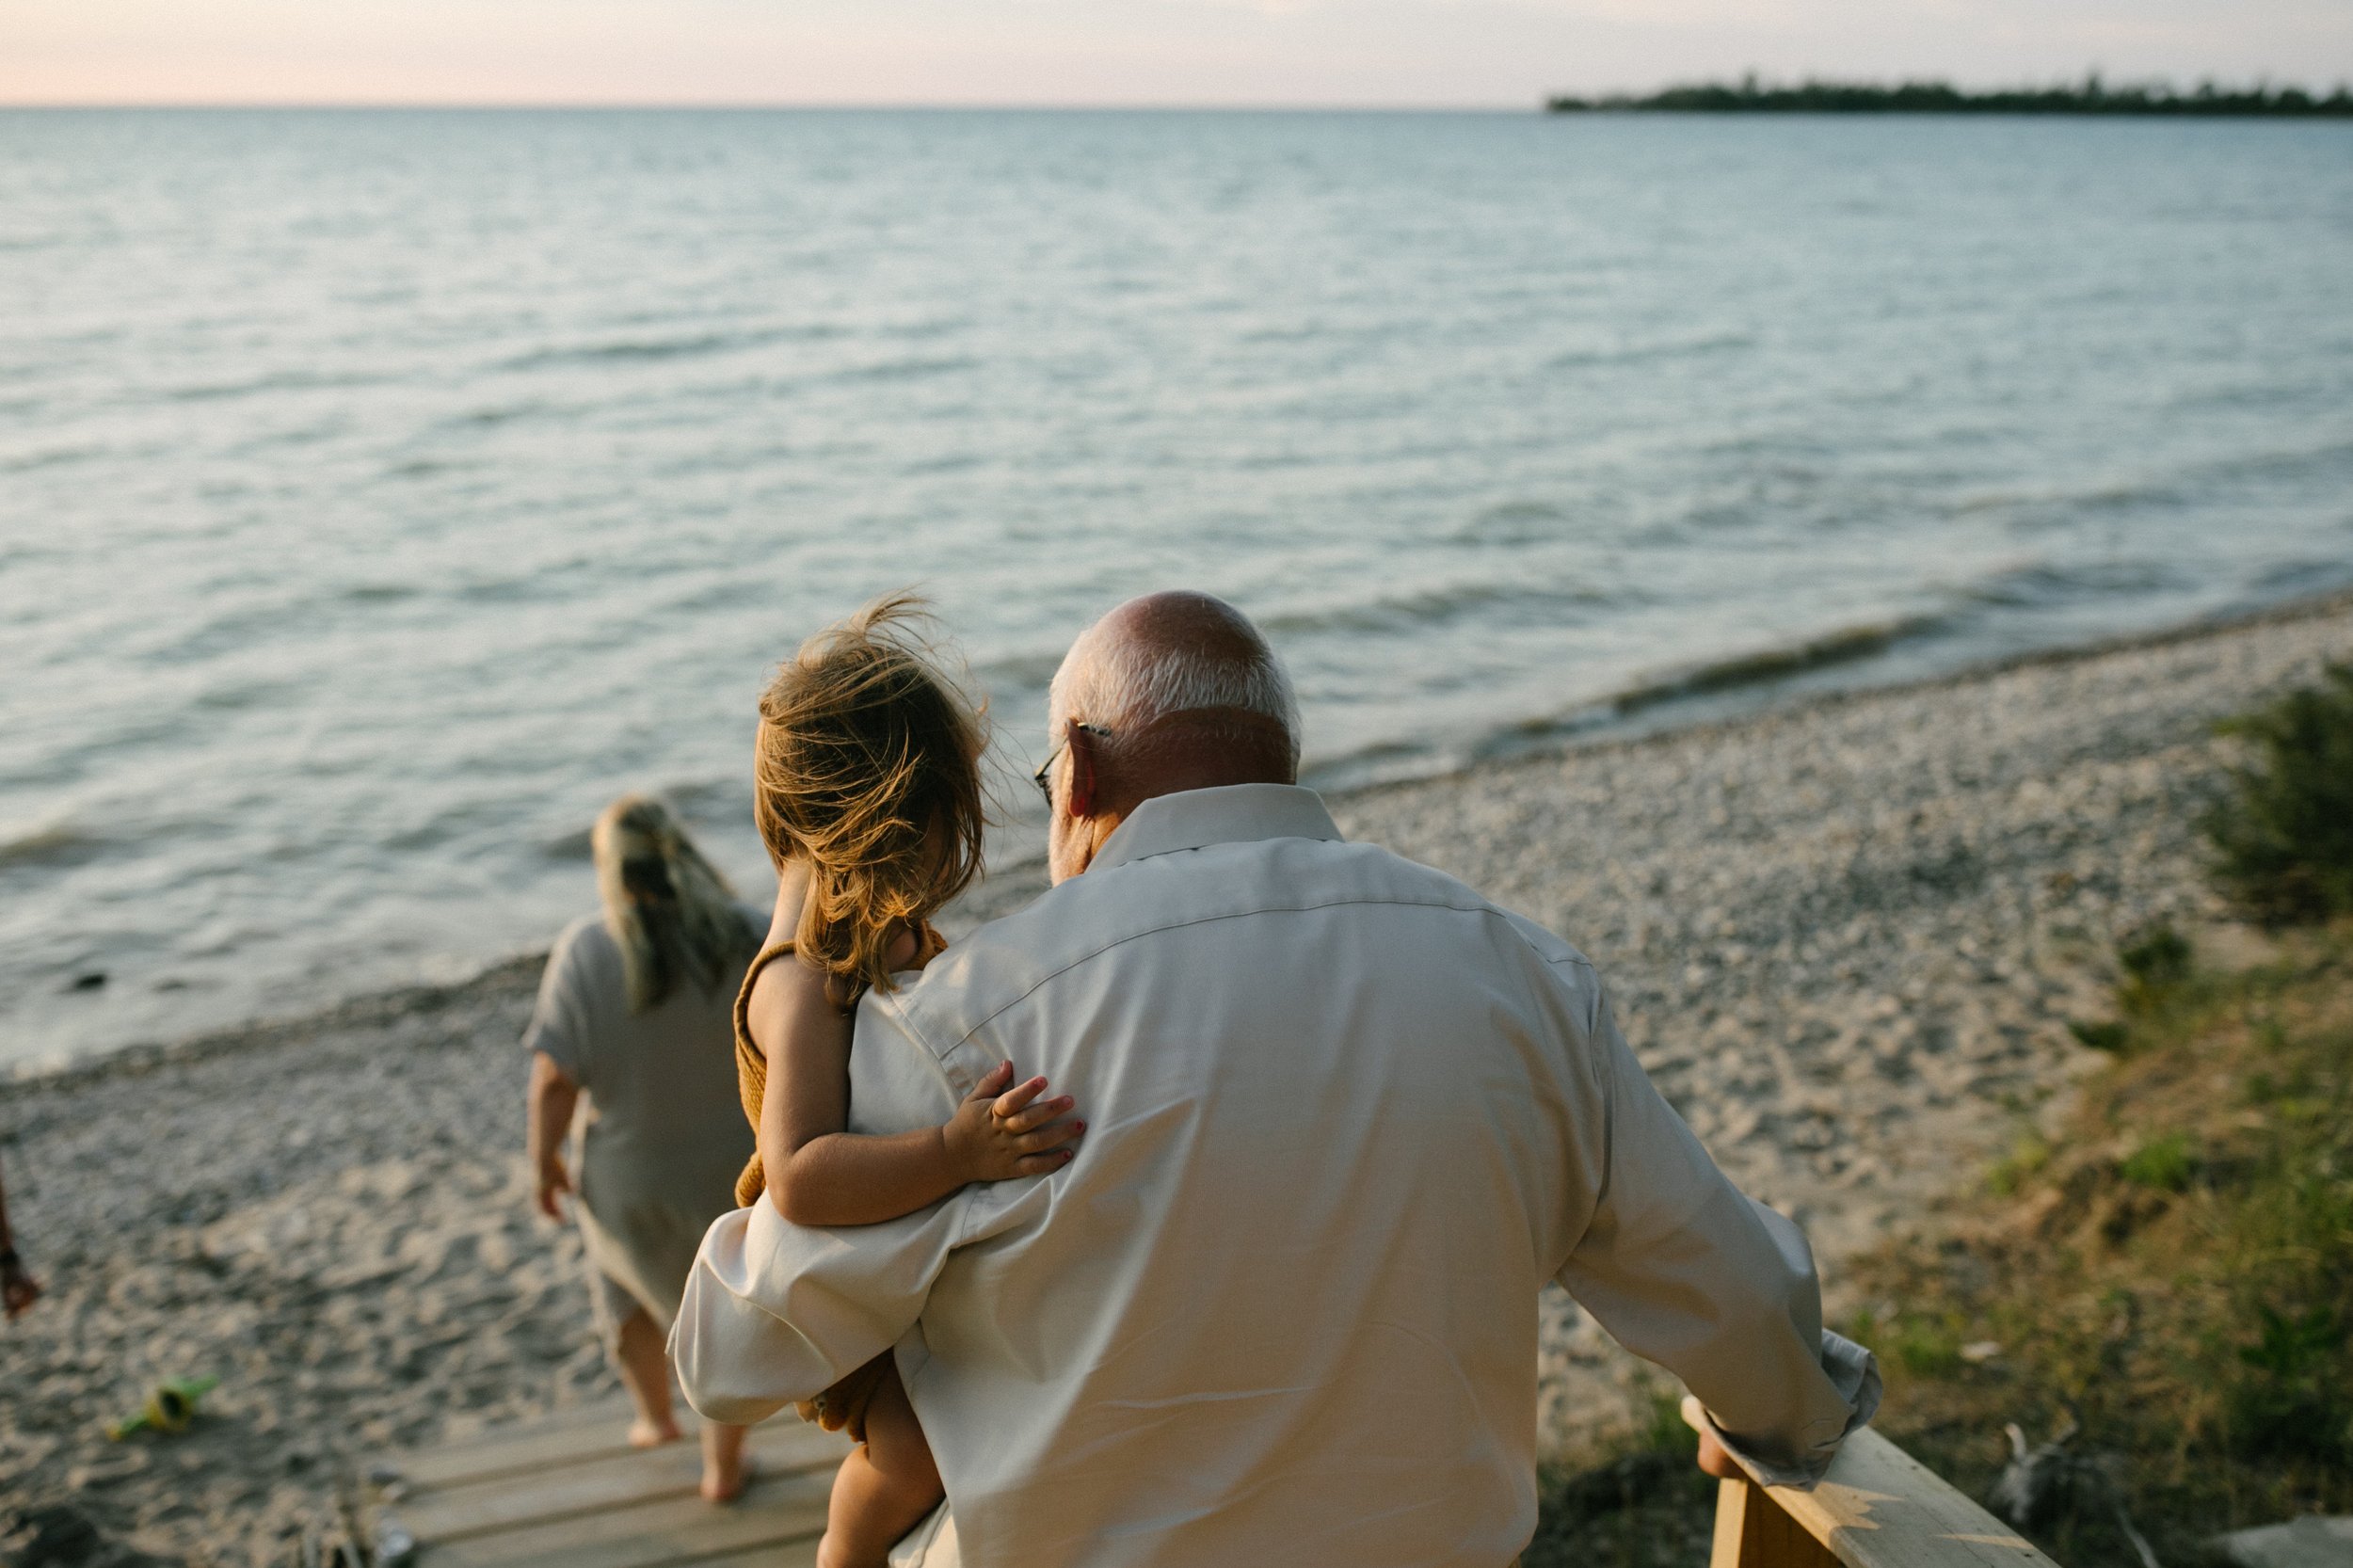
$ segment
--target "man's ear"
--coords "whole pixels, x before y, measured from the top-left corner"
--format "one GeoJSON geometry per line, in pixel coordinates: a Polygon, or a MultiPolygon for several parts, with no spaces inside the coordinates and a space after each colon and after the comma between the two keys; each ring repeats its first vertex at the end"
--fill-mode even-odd
{"type": "Polygon", "coordinates": [[[1066,720],[1065,749],[1065,766],[1067,770],[1065,809],[1074,819],[1084,819],[1095,815],[1098,785],[1094,733],[1080,723],[1066,720]]]}

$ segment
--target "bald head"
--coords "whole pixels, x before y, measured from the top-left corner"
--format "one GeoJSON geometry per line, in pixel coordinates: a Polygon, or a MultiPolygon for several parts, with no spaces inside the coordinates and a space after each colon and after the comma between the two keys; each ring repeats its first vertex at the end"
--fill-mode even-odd
{"type": "Polygon", "coordinates": [[[1211,595],[1187,590],[1172,590],[1134,598],[1111,610],[1074,645],[1073,652],[1089,646],[1127,645],[1154,656],[1189,656],[1203,665],[1225,665],[1237,671],[1272,663],[1272,653],[1257,628],[1232,605],[1211,595]]]}
{"type": "MultiPolygon", "coordinates": [[[[1135,804],[1157,795],[1229,784],[1295,781],[1299,752],[1298,711],[1288,678],[1258,630],[1232,605],[1206,593],[1171,590],[1128,600],[1104,616],[1076,640],[1054,678],[1049,696],[1049,745],[1071,760],[1054,784],[1056,839],[1077,834],[1098,844],[1135,804]]],[[[1080,856],[1075,841],[1056,846],[1057,878],[1081,870],[1092,850],[1080,856]]]]}
{"type": "Polygon", "coordinates": [[[1275,749],[1280,757],[1279,782],[1292,781],[1299,755],[1297,708],[1288,679],[1261,633],[1238,609],[1212,595],[1176,589],[1132,599],[1109,612],[1077,639],[1053,680],[1048,718],[1058,731],[1066,721],[1084,724],[1142,744],[1176,730],[1227,739],[1235,749],[1254,755],[1275,749]]]}

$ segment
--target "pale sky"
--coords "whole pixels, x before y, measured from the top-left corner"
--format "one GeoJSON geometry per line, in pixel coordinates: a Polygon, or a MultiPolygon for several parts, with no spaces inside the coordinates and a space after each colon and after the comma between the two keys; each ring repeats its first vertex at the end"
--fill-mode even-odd
{"type": "Polygon", "coordinates": [[[2074,76],[2095,66],[2113,78],[2262,77],[2324,88],[2353,76],[2353,0],[0,0],[0,104],[475,104],[1531,105],[1548,91],[1636,88],[1744,72],[1880,79],[1933,74],[1981,87],[2074,76]]]}

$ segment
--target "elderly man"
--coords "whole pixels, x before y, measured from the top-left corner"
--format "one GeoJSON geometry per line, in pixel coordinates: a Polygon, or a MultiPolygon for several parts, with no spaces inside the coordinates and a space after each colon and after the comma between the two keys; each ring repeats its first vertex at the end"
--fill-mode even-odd
{"type": "Polygon", "coordinates": [[[1317,795],[1295,786],[1299,727],[1288,681],[1254,626],[1217,599],[1172,592],[1125,603],[1080,637],[1050,694],[1050,893],[958,944],[901,989],[862,1000],[852,1062],[854,1130],[888,1132],[941,1122],[987,1070],[1007,1059],[1074,1095],[1091,1128],[1076,1160],[1048,1176],[972,1188],[904,1221],[854,1229],[797,1230],[764,1205],[720,1219],[704,1242],[677,1330],[676,1359],[691,1402],[717,1420],[757,1421],[891,1346],[938,1464],[965,1564],[1505,1568],[1535,1525],[1537,1291],[1556,1278],[1627,1347],[1677,1373],[1710,1411],[1724,1445],[1765,1480],[1808,1485],[1878,1399],[1868,1355],[1822,1329],[1811,1256],[1794,1226],[1739,1194],[1656,1092],[1622,1040],[1593,967],[1567,943],[1438,872],[1340,837],[1317,795]]]}

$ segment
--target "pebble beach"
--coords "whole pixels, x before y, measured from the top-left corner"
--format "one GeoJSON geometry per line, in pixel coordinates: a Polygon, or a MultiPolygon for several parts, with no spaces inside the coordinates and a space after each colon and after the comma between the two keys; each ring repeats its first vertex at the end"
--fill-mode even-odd
{"type": "MultiPolygon", "coordinates": [[[[1570,937],[1599,966],[1628,1040],[1734,1178],[1806,1226],[1841,1311],[1840,1260],[1891,1234],[1905,1234],[2095,1061],[2065,1025],[2105,1015],[2117,936],[2162,918],[2217,952],[2250,942],[2206,889],[2197,819],[2217,794],[2231,753],[2214,722],[2353,656],[2353,598],[2333,597],[2243,620],[1992,667],[1917,686],[1797,700],[1747,717],[1334,796],[1342,829],[1447,871],[1570,937]]],[[[0,1152],[20,1247],[48,1293],[24,1320],[0,1328],[0,1498],[19,1508],[64,1503],[89,1520],[120,1563],[282,1564],[330,1504],[336,1474],[392,1453],[613,1396],[617,1387],[591,1338],[577,1237],[535,1216],[521,1150],[522,1030],[538,973],[529,959],[456,985],[403,991],[0,1085],[0,1152]],[[188,1432],[110,1443],[101,1429],[161,1377],[219,1377],[188,1432]]],[[[1541,1350],[1545,1432],[1562,1447],[1624,1411],[1630,1368],[1565,1298],[1551,1299],[1541,1350]]],[[[1035,894],[1035,872],[1013,872],[978,891],[966,923],[1035,894]]]]}

